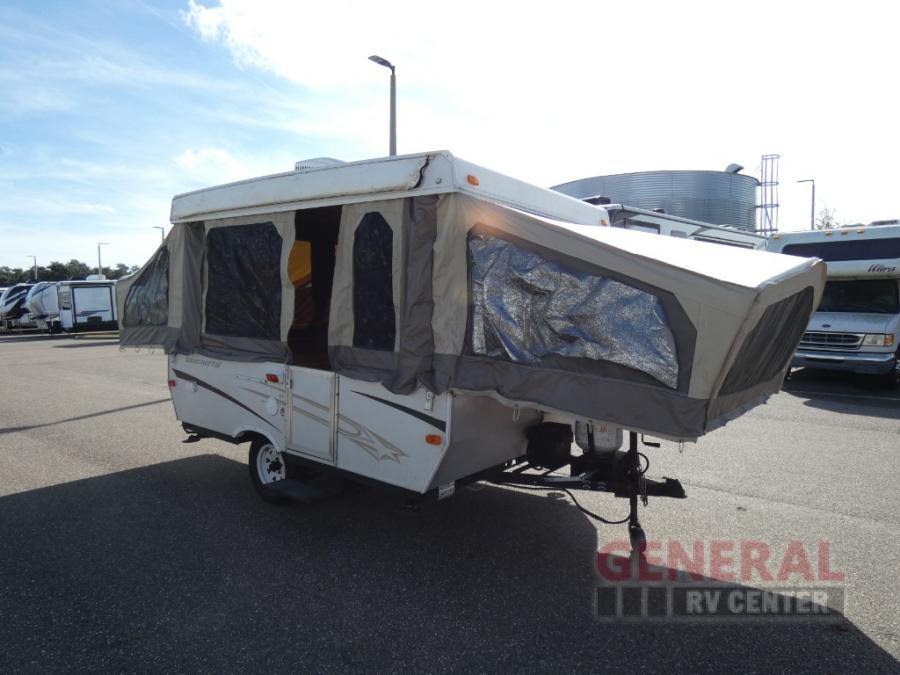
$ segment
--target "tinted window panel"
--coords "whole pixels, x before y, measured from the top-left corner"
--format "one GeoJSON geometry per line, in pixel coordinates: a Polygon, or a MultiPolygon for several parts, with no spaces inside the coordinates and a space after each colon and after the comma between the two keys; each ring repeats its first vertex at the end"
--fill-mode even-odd
{"type": "Polygon", "coordinates": [[[395,342],[396,327],[393,293],[392,264],[393,232],[381,214],[371,211],[364,216],[355,233],[353,248],[353,296],[354,318],[354,347],[393,351],[395,342]]]}
{"type": "Polygon", "coordinates": [[[898,298],[898,282],[893,279],[871,279],[864,280],[830,281],[826,283],[822,298],[818,310],[822,312],[853,312],[888,314],[900,314],[900,298],[898,298]]]}
{"type": "MultiPolygon", "coordinates": [[[[168,288],[169,256],[168,249],[163,246],[144,269],[139,278],[131,287],[126,298],[124,310],[124,325],[128,327],[143,326],[166,326],[168,321],[168,288]]],[[[71,301],[71,294],[67,292],[65,300],[61,298],[60,307],[68,308],[71,301]]]]}
{"type": "Polygon", "coordinates": [[[878,239],[838,241],[788,244],[782,249],[782,253],[802,257],[818,257],[825,261],[875,260],[893,258],[900,258],[900,238],[883,238],[878,239]]]}
{"type": "Polygon", "coordinates": [[[280,268],[282,240],[273,223],[254,224],[216,228],[207,233],[207,249],[206,332],[210,334],[237,337],[246,337],[276,340],[280,339],[281,295],[281,272],[280,268]]]}

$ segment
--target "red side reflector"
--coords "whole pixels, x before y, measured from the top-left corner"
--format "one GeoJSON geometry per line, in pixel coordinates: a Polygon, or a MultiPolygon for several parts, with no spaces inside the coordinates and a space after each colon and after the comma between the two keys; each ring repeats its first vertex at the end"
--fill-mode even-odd
{"type": "Polygon", "coordinates": [[[278,375],[277,375],[273,373],[267,373],[266,375],[266,379],[268,382],[277,383],[280,381],[278,375]]]}
{"type": "Polygon", "coordinates": [[[172,379],[168,380],[168,385],[170,388],[174,388],[176,386],[177,382],[175,379],[172,379]]]}
{"type": "Polygon", "coordinates": [[[425,436],[426,443],[433,445],[440,445],[442,441],[442,436],[437,434],[430,434],[425,436]]]}

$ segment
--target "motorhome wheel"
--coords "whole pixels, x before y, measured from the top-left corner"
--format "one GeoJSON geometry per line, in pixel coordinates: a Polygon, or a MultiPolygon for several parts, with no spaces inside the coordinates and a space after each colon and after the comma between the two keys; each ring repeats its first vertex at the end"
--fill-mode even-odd
{"type": "Polygon", "coordinates": [[[264,501],[278,505],[285,505],[290,503],[291,499],[277,492],[272,488],[272,484],[278,481],[286,479],[288,475],[288,465],[283,453],[267,440],[257,439],[251,443],[249,455],[249,468],[251,480],[256,491],[264,501]]]}

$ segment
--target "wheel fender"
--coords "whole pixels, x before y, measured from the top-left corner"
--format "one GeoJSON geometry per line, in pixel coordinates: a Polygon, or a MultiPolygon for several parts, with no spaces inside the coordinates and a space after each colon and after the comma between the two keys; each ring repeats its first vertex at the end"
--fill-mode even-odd
{"type": "Polygon", "coordinates": [[[233,436],[243,442],[251,440],[255,437],[259,437],[264,439],[275,447],[278,451],[283,452],[285,449],[283,439],[278,437],[269,429],[265,429],[251,425],[243,425],[235,430],[233,436]]]}

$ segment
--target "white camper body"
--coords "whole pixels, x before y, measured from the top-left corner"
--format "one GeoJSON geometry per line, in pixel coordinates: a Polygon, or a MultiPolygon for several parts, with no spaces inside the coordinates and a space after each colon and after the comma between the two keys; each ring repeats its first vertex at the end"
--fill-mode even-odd
{"type": "Polygon", "coordinates": [[[58,286],[56,281],[48,282],[36,283],[29,291],[25,300],[25,306],[35,324],[39,329],[51,332],[59,328],[58,286]]]}
{"type": "MultiPolygon", "coordinates": [[[[825,282],[821,262],[612,229],[607,210],[467,163],[444,151],[328,166],[316,166],[177,196],[172,202],[172,231],[149,262],[117,287],[122,346],[161,347],[169,354],[169,385],[178,419],[191,434],[251,442],[250,473],[264,497],[289,486],[296,467],[330,469],[412,491],[448,496],[459,483],[526,459],[530,466],[557,467],[572,461],[580,466],[576,486],[618,491],[626,474],[635,514],[639,484],[637,430],[676,440],[692,440],[764,400],[779,387],[792,352],[825,282]],[[603,434],[608,424],[630,429],[629,470],[602,478],[599,455],[619,445],[616,434],[603,434]],[[584,458],[569,455],[575,425],[584,458]]],[[[684,496],[667,481],[653,495],[684,496]]]]}
{"type": "Polygon", "coordinates": [[[70,333],[92,331],[113,330],[117,328],[117,309],[115,299],[116,280],[86,280],[84,281],[60,281],[57,285],[57,297],[59,324],[62,330],[70,333]]]}
{"type": "Polygon", "coordinates": [[[887,224],[867,227],[854,226],[828,230],[789,232],[773,235],[768,246],[769,250],[790,255],[822,258],[827,266],[827,281],[820,305],[812,317],[792,361],[792,367],[805,367],[885,376],[895,383],[900,361],[900,225],[887,224]]]}

